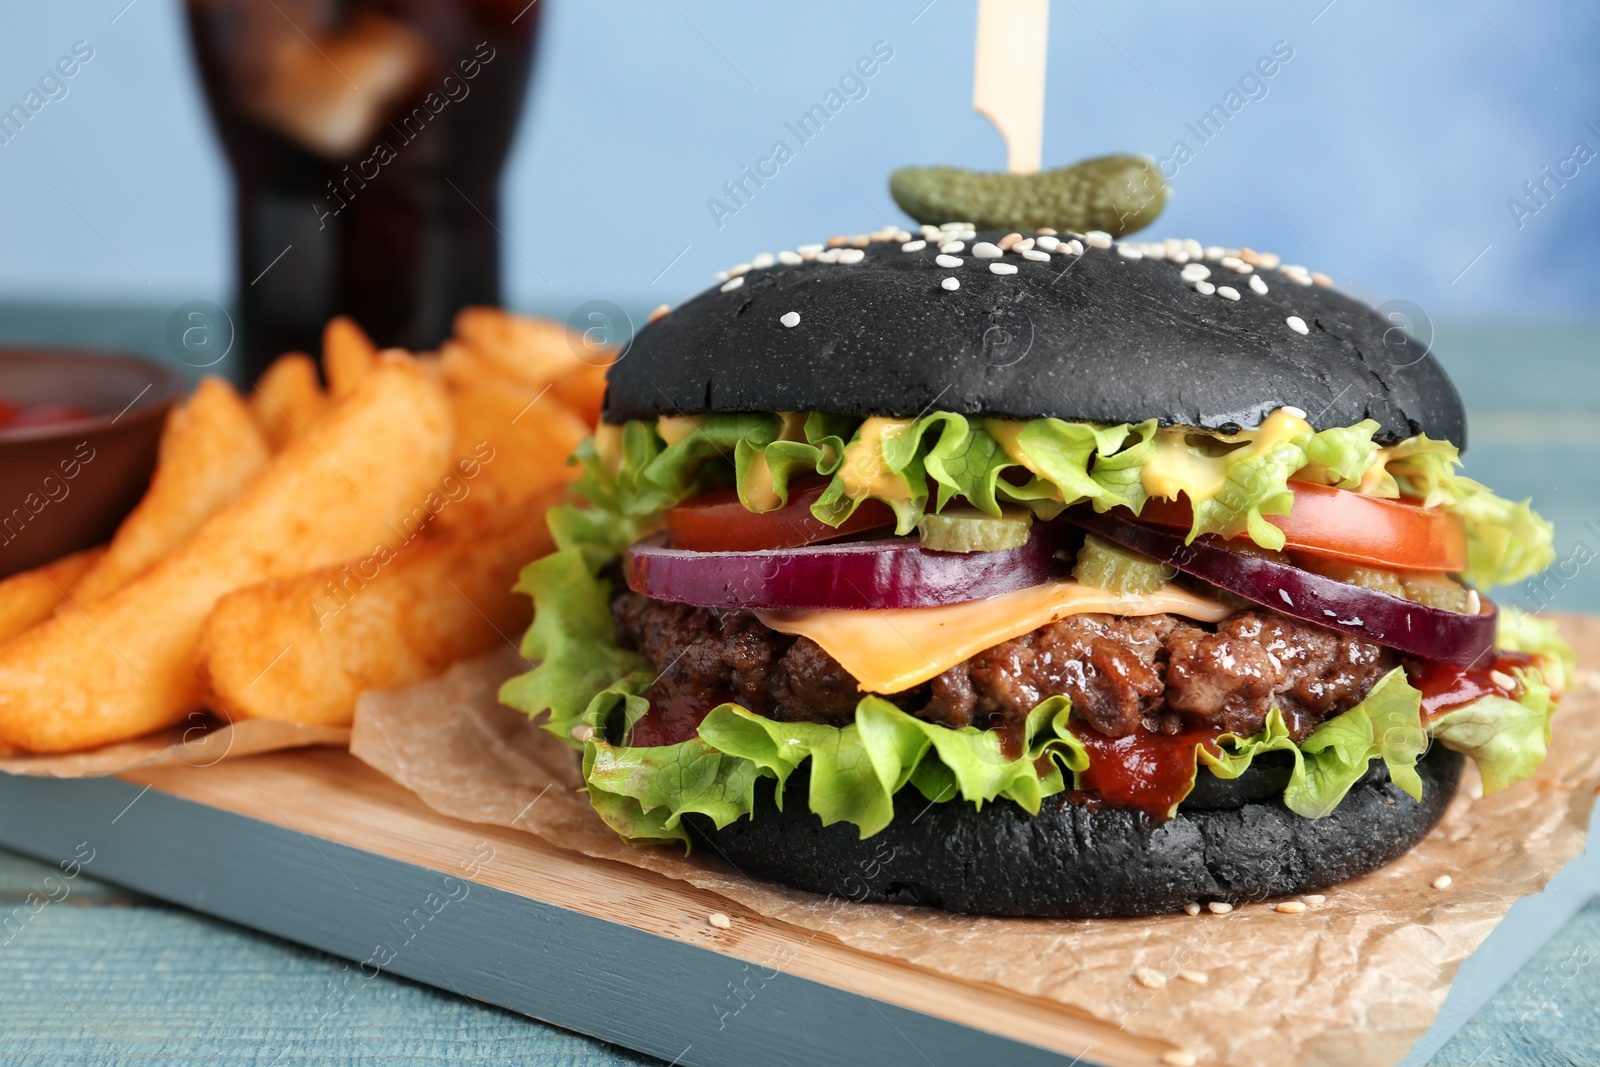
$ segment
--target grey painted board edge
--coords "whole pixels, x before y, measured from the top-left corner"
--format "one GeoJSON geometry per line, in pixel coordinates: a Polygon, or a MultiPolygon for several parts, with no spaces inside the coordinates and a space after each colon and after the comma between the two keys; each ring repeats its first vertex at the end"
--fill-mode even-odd
{"type": "MultiPolygon", "coordinates": [[[[1051,1052],[817,983],[470,882],[465,897],[434,871],[141,788],[116,779],[58,780],[0,775],[0,845],[52,862],[68,858],[81,840],[97,849],[90,873],[168,901],[358,962],[368,960],[379,942],[392,946],[413,931],[404,921],[434,893],[451,901],[405,943],[383,969],[682,1064],[798,1063],[973,1062],[1068,1064],[1085,1049],[1051,1052]],[[571,974],[559,979],[533,965],[554,960],[571,974]]],[[[1592,826],[1588,853],[1564,867],[1542,894],[1522,899],[1458,973],[1440,1017],[1400,1067],[1421,1067],[1600,887],[1600,827],[1592,826]]],[[[335,992],[325,1010],[338,1011],[335,992]]],[[[353,965],[353,982],[367,972],[353,965]]]]}
{"type": "Polygon", "coordinates": [[[1464,961],[1453,982],[1446,1001],[1434,1025],[1398,1067],[1424,1067],[1449,1039],[1600,891],[1600,822],[1592,822],[1585,852],[1562,868],[1539,894],[1520,899],[1474,954],[1464,961]]]}
{"type": "Polygon", "coordinates": [[[468,877],[445,874],[113,779],[55,779],[0,775],[0,845],[53,863],[68,859],[81,841],[95,850],[86,872],[161,899],[358,962],[326,996],[321,1017],[337,1016],[346,990],[381,969],[687,1066],[742,1067],[750,1063],[879,1066],[888,1063],[1051,1065],[1089,1064],[1081,1049],[1050,1051],[789,974],[475,883],[468,877]]]}

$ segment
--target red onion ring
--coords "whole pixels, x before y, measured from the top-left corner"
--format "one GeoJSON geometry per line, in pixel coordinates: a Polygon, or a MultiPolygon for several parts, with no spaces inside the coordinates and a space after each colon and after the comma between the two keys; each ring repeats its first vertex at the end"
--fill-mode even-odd
{"type": "Polygon", "coordinates": [[[932,607],[984,598],[1041,584],[1060,575],[1061,566],[1052,559],[1066,532],[1060,524],[1035,524],[1027,543],[1019,548],[987,552],[936,552],[922,549],[915,537],[898,537],[759,551],[707,552],[670,547],[663,533],[631,545],[625,556],[626,581],[631,589],[650,598],[711,607],[750,610],[853,609],[932,607]]]}
{"type": "Polygon", "coordinates": [[[1293,566],[1224,549],[1204,537],[1186,545],[1182,536],[1133,523],[1114,516],[1075,508],[1062,517],[1071,523],[1284,614],[1367,639],[1419,657],[1470,667],[1494,647],[1497,609],[1485,599],[1480,614],[1470,615],[1439,609],[1308,572],[1293,566]]]}

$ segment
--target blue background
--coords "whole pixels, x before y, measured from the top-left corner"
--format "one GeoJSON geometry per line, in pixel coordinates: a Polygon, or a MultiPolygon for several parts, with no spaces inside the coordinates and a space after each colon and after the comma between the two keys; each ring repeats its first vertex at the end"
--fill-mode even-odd
{"type": "MultiPolygon", "coordinates": [[[[1457,0],[1395,4],[1358,0],[1217,4],[1059,0],[1053,5],[1044,156],[1046,167],[1119,150],[1166,156],[1180,138],[1198,151],[1178,175],[1167,215],[1149,232],[1266,249],[1325,272],[1372,300],[1412,300],[1432,316],[1600,318],[1593,240],[1600,220],[1600,159],[1587,165],[1519,229],[1506,202],[1583,140],[1599,152],[1600,68],[1600,5],[1457,0]],[[1204,147],[1185,130],[1280,40],[1295,57],[1204,147]]],[[[898,164],[944,162],[996,170],[1005,164],[999,135],[971,110],[973,0],[736,4],[686,0],[539,0],[546,5],[543,45],[522,130],[506,174],[506,262],[511,302],[558,314],[598,296],[632,307],[679,301],[709,282],[711,272],[752,255],[903,219],[886,194],[886,174],[898,164]],[[878,40],[894,48],[893,61],[720,230],[705,202],[786,134],[782,125],[814,104],[878,40]]],[[[100,0],[51,5],[7,0],[0,7],[0,104],[15,103],[74,41],[88,41],[96,57],[0,154],[0,296],[227,302],[231,288],[230,190],[186,49],[180,4],[164,0],[100,0]]]]}

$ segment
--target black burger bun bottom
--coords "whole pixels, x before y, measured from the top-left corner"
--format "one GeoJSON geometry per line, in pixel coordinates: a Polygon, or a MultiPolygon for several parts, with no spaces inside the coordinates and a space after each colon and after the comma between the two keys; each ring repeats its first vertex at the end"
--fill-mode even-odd
{"type": "Polygon", "coordinates": [[[966,245],[960,266],[940,267],[933,243],[910,253],[891,241],[867,247],[860,262],[781,264],[758,268],[700,294],[642,329],[609,374],[606,422],[725,412],[817,411],[847,415],[912,417],[933,409],[1003,419],[1055,418],[1113,424],[1157,418],[1169,423],[1229,432],[1252,427],[1278,406],[1299,407],[1317,430],[1376,419],[1382,446],[1421,433],[1466,447],[1463,400],[1432,353],[1378,310],[1329,287],[1301,284],[1277,270],[1257,269],[1258,283],[1215,262],[1201,263],[1219,292],[1202,293],[1171,260],[1123,255],[1120,246],[1034,261],[1009,252],[1000,260],[976,258],[972,246],[1002,236],[985,233],[966,245]],[[992,274],[992,263],[1015,273],[992,274]]]}
{"type": "MultiPolygon", "coordinates": [[[[1237,791],[1211,791],[1203,808],[1188,806],[1159,826],[1135,810],[1074,802],[1065,795],[1047,798],[1037,817],[1004,799],[977,809],[967,802],[930,803],[912,788],[896,794],[894,819],[886,829],[864,841],[847,822],[825,827],[807,806],[808,775],[804,766],[789,778],[782,812],[773,801],[771,781],[762,784],[753,816],[718,830],[702,815],[685,816],[691,837],[747,875],[853,901],[919,904],[955,912],[1010,917],[1067,918],[1122,918],[1177,912],[1191,902],[1223,901],[1235,904],[1321,890],[1387,864],[1415,846],[1439,820],[1457,787],[1464,757],[1435,744],[1417,766],[1424,787],[1421,803],[1413,800],[1392,783],[1378,760],[1330,815],[1314,820],[1291,813],[1278,798],[1243,799],[1264,792],[1247,782],[1237,791]]],[[[1273,780],[1281,797],[1282,769],[1265,766],[1246,773],[1262,786],[1273,780]]]]}

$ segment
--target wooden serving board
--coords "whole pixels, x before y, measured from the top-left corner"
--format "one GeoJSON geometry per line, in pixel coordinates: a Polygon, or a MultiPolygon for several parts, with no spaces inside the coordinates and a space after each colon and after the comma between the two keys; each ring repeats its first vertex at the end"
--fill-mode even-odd
{"type": "Polygon", "coordinates": [[[1071,1064],[1087,1050],[1103,1064],[1157,1064],[1170,1047],[1132,1037],[1092,1018],[977,984],[957,982],[859,952],[738,908],[719,896],[635,867],[594,860],[514,831],[465,823],[435,814],[404,790],[345,753],[324,749],[258,755],[205,768],[171,767],[103,779],[0,778],[0,845],[47,859],[66,858],[86,839],[95,850],[92,873],[154,896],[348,958],[351,983],[380,968],[683,1064],[816,1063],[878,1065],[901,1062],[1071,1064]],[[727,931],[707,922],[715,911],[730,916],[727,931]]]}
{"type": "MultiPolygon", "coordinates": [[[[96,850],[91,873],[160,898],[347,958],[348,990],[379,968],[683,1064],[1071,1064],[1158,1065],[1171,1047],[1137,1038],[1090,1016],[981,984],[961,982],[867,954],[730,905],[726,898],[635,867],[586,858],[523,833],[447,819],[347,754],[323,748],[249,757],[202,769],[178,766],[95,780],[0,776],[0,845],[53,861],[70,857],[84,840],[96,850]],[[727,931],[707,922],[719,910],[731,918],[727,931]]],[[[1509,919],[1462,973],[1481,992],[1445,1015],[1452,1030],[1594,892],[1567,874],[1509,919]]],[[[1445,1030],[1424,1043],[1435,1048],[1449,1035],[1445,1030]]],[[[337,995],[322,1010],[337,1013],[337,995]]]]}

